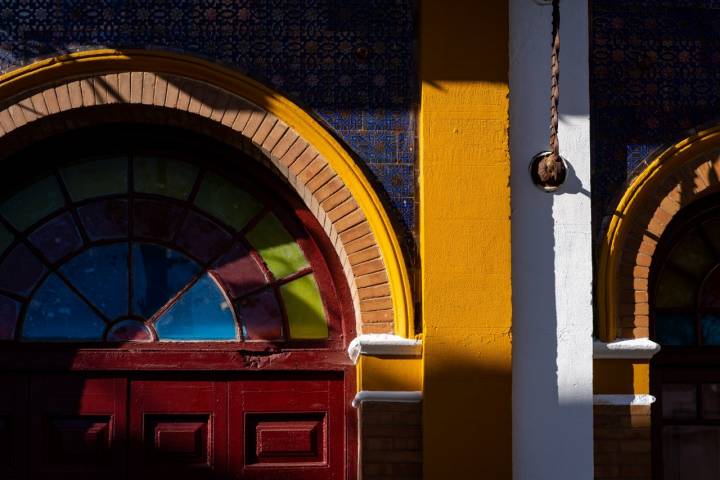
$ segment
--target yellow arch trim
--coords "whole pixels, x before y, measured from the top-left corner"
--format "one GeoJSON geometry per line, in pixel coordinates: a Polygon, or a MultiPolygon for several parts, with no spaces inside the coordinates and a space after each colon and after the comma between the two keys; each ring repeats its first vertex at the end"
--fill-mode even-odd
{"type": "Polygon", "coordinates": [[[653,195],[656,188],[681,168],[684,163],[709,150],[720,146],[720,124],[690,136],[664,150],[651,162],[645,170],[632,181],[621,198],[611,218],[601,246],[597,278],[598,285],[597,292],[598,297],[599,333],[602,341],[610,341],[616,338],[618,314],[618,280],[620,259],[627,232],[631,223],[631,218],[643,212],[643,204],[648,197],[653,195]]]}
{"type": "Polygon", "coordinates": [[[105,49],[72,53],[38,61],[0,76],[0,99],[6,99],[38,88],[46,84],[87,75],[127,71],[145,71],[178,75],[209,83],[246,99],[273,114],[291,127],[322,154],[345,184],[364,213],[374,234],[386,265],[393,300],[395,334],[404,337],[414,337],[414,316],[410,280],[400,245],[389,218],[379,198],[369,182],[346,149],[319,122],[289,99],[258,82],[233,70],[198,58],[167,52],[139,50],[117,50],[105,49]]]}

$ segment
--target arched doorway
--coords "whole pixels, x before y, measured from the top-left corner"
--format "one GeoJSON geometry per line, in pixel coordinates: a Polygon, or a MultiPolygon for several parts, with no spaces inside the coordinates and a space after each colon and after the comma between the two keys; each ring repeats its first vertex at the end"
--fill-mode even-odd
{"type": "Polygon", "coordinates": [[[243,152],[183,128],[115,123],[57,135],[32,145],[5,159],[0,204],[0,367],[4,393],[0,401],[0,442],[5,457],[3,478],[150,478],[166,472],[180,478],[349,478],[354,475],[355,425],[349,400],[354,394],[354,372],[343,352],[354,333],[353,307],[342,266],[328,237],[295,192],[243,152]]]}
{"type": "Polygon", "coordinates": [[[657,399],[652,409],[653,455],[653,478],[669,480],[692,479],[714,479],[720,477],[720,353],[720,197],[716,193],[693,203],[676,214],[659,240],[650,269],[650,291],[651,339],[662,345],[662,349],[651,361],[651,392],[657,399]]]}

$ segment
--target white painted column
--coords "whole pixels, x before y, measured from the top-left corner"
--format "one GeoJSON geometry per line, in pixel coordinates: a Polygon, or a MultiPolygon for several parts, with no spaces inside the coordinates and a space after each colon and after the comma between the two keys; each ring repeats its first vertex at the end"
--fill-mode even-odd
{"type": "Polygon", "coordinates": [[[592,404],[592,265],[591,234],[588,51],[588,17],[587,0],[561,0],[560,111],[559,137],[561,154],[570,164],[568,179],[556,194],[544,193],[532,184],[527,168],[533,155],[548,148],[550,93],[551,5],[539,5],[535,0],[510,0],[510,140],[512,172],[513,338],[513,466],[515,479],[593,479],[592,404]]]}

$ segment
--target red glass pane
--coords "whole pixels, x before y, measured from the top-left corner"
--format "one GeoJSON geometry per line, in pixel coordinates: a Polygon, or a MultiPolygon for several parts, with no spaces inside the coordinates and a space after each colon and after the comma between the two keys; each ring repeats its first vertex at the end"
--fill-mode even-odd
{"type": "Polygon", "coordinates": [[[128,208],[127,201],[123,200],[108,200],[94,203],[78,208],[78,213],[89,238],[95,240],[122,238],[127,236],[128,224],[128,208]]]}
{"type": "Polygon", "coordinates": [[[236,244],[228,254],[223,257],[218,261],[212,271],[233,299],[264,285],[267,283],[267,279],[262,269],[256,260],[251,256],[246,248],[241,244],[236,244]]]}
{"type": "Polygon", "coordinates": [[[33,245],[38,248],[49,261],[53,263],[70,254],[79,250],[83,245],[83,243],[71,214],[69,213],[64,213],[41,226],[32,233],[29,238],[33,245]]]}
{"type": "Polygon", "coordinates": [[[107,335],[107,340],[113,342],[152,342],[154,337],[146,325],[139,321],[133,320],[124,320],[113,325],[107,335]]]}
{"type": "Polygon", "coordinates": [[[0,340],[10,340],[14,338],[15,331],[21,307],[21,304],[5,296],[0,295],[0,340]]]}
{"type": "Polygon", "coordinates": [[[179,226],[182,216],[183,209],[170,203],[148,200],[140,200],[138,199],[133,202],[133,233],[136,237],[166,241],[172,239],[179,226]]]}
{"type": "Polygon", "coordinates": [[[21,244],[15,247],[8,255],[0,266],[0,289],[12,292],[24,296],[28,295],[40,280],[45,272],[45,269],[41,262],[35,257],[28,248],[21,244]]]}
{"type": "Polygon", "coordinates": [[[707,308],[716,308],[720,307],[720,268],[717,268],[710,273],[704,282],[700,296],[700,306],[707,308]]]}
{"type": "Polygon", "coordinates": [[[244,336],[250,340],[256,340],[258,339],[269,340],[282,338],[282,313],[275,294],[270,288],[244,298],[237,302],[237,308],[240,319],[242,323],[244,336]]]}
{"type": "Polygon", "coordinates": [[[193,256],[203,262],[207,262],[221,254],[229,247],[232,239],[229,233],[213,222],[197,213],[191,212],[186,219],[181,229],[177,239],[177,244],[193,256]]]}

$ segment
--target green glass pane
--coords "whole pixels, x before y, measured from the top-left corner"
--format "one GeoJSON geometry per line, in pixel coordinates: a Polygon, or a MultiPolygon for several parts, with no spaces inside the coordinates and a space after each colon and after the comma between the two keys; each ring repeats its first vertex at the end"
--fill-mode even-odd
{"type": "Polygon", "coordinates": [[[287,232],[275,215],[270,214],[261,221],[245,237],[261,255],[270,270],[276,278],[281,278],[293,273],[308,265],[308,262],[294,238],[287,232]]]}
{"type": "Polygon", "coordinates": [[[658,286],[655,303],[656,307],[678,307],[695,308],[696,288],[695,282],[685,276],[667,268],[662,273],[658,286]]]}
{"type": "Polygon", "coordinates": [[[12,243],[14,237],[9,231],[0,225],[0,256],[4,252],[7,247],[12,243]]]}
{"type": "Polygon", "coordinates": [[[139,157],[134,160],[133,170],[134,182],[134,189],[138,192],[155,194],[183,200],[187,199],[191,191],[198,172],[197,168],[184,162],[148,157],[139,157]]]}
{"type": "Polygon", "coordinates": [[[699,234],[698,230],[694,230],[687,233],[680,241],[673,250],[670,256],[669,260],[683,270],[691,273],[699,278],[703,277],[716,263],[716,259],[713,253],[699,234]]]}
{"type": "Polygon", "coordinates": [[[64,199],[58,183],[54,177],[47,177],[32,184],[28,187],[18,192],[0,205],[0,213],[14,225],[18,230],[24,230],[36,222],[64,205],[64,199]]]}
{"type": "Polygon", "coordinates": [[[218,219],[238,230],[245,226],[251,218],[259,212],[262,206],[255,198],[225,179],[215,174],[208,174],[204,179],[197,195],[195,202],[198,207],[206,211],[218,219]]]}
{"type": "Polygon", "coordinates": [[[73,200],[77,201],[105,195],[123,193],[127,192],[127,158],[120,157],[88,161],[63,168],[61,172],[64,181],[73,200]]]}
{"type": "Polygon", "coordinates": [[[319,290],[313,275],[308,275],[281,286],[280,291],[286,308],[291,339],[323,339],[328,337],[328,329],[323,306],[319,290]]]}

